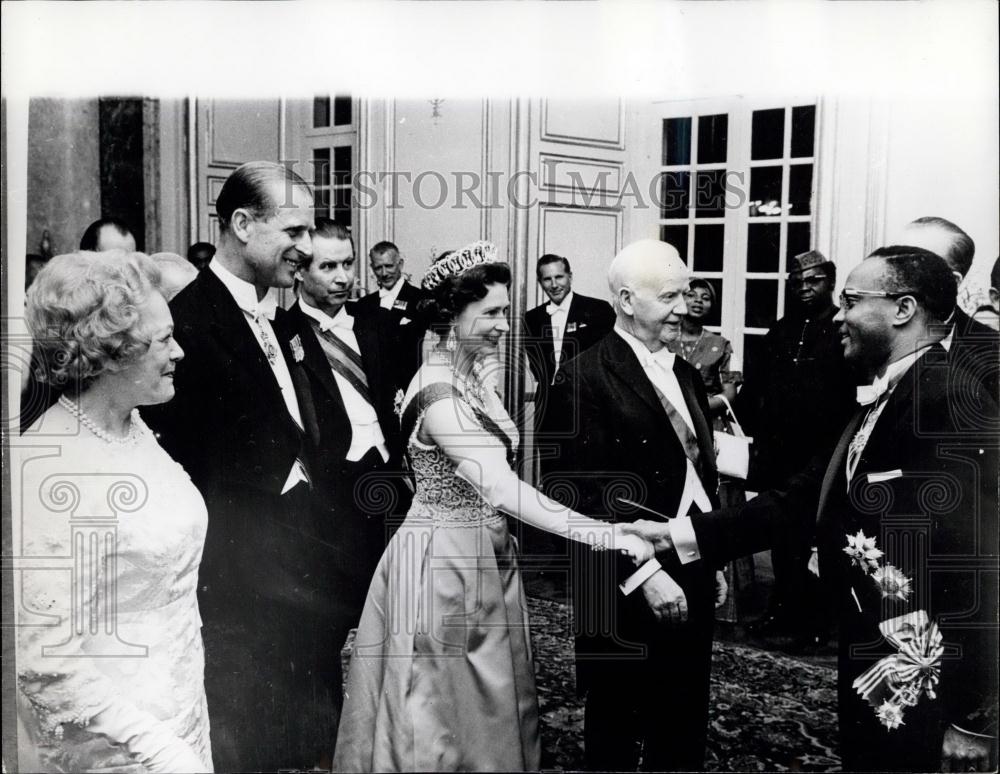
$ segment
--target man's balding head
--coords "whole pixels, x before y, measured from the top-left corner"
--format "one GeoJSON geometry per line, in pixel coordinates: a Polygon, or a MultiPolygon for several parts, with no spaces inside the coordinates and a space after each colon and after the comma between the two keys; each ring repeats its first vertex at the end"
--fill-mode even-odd
{"type": "Polygon", "coordinates": [[[80,250],[101,252],[118,249],[131,253],[136,251],[136,241],[128,225],[123,221],[114,217],[105,217],[91,223],[85,231],[80,242],[80,250]]]}
{"type": "Polygon", "coordinates": [[[673,246],[658,240],[646,239],[631,243],[618,253],[609,267],[608,280],[619,325],[642,341],[652,352],[662,348],[661,338],[672,339],[679,335],[681,318],[687,311],[683,296],[689,280],[688,269],[673,246]]]}
{"type": "Polygon", "coordinates": [[[914,220],[905,227],[900,243],[924,249],[936,254],[945,260],[951,270],[962,278],[967,274],[972,264],[975,252],[975,245],[970,236],[954,223],[943,218],[934,216],[926,216],[914,220]]]}

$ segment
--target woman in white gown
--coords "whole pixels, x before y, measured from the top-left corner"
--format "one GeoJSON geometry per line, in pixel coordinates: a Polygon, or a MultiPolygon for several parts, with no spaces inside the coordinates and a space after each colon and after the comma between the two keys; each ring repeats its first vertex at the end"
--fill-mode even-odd
{"type": "Polygon", "coordinates": [[[402,425],[417,490],[405,521],[386,548],[368,593],[352,655],[334,765],[337,771],[403,771],[538,770],[540,763],[538,712],[526,604],[517,564],[515,541],[509,533],[504,513],[568,538],[625,551],[640,562],[652,554],[647,543],[630,541],[612,525],[584,517],[550,500],[516,477],[509,464],[519,441],[516,429],[503,407],[489,373],[497,362],[499,340],[508,329],[510,267],[497,261],[494,245],[478,243],[437,260],[424,279],[424,287],[434,291],[441,345],[431,352],[411,383],[402,402],[402,425]]]}
{"type": "Polygon", "coordinates": [[[196,590],[207,517],[204,502],[183,469],[164,452],[139,415],[137,406],[161,403],[173,397],[173,369],[183,352],[173,339],[171,314],[159,288],[159,271],[146,255],[117,252],[57,256],[41,271],[29,291],[26,312],[44,378],[63,390],[63,395],[13,446],[15,536],[22,557],[19,590],[16,667],[21,770],[211,772],[209,725],[203,682],[204,664],[196,590]]]}

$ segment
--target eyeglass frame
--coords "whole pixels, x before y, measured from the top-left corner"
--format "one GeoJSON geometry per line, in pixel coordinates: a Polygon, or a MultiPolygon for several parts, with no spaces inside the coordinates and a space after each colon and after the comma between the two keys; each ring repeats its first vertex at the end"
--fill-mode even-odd
{"type": "Polygon", "coordinates": [[[910,296],[918,299],[924,297],[921,293],[915,290],[895,291],[868,290],[851,287],[845,287],[841,292],[838,299],[842,308],[848,308],[845,302],[853,297],[854,301],[867,297],[874,298],[894,299],[910,296]]]}

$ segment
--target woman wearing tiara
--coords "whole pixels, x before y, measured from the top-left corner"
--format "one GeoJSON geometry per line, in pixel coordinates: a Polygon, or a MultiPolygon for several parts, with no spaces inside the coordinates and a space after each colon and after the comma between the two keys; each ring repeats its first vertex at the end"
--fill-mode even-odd
{"type": "Polygon", "coordinates": [[[553,502],[517,478],[510,464],[518,443],[517,431],[494,388],[500,338],[508,331],[510,268],[498,260],[494,245],[482,241],[437,259],[422,282],[432,293],[439,345],[429,352],[402,399],[402,427],[417,489],[405,521],[388,545],[370,586],[352,655],[334,765],[337,771],[388,771],[537,770],[541,764],[537,704],[525,598],[517,565],[516,548],[503,514],[509,514],[529,524],[600,549],[613,546],[641,563],[653,554],[648,543],[630,541],[612,525],[585,517],[553,502]]]}

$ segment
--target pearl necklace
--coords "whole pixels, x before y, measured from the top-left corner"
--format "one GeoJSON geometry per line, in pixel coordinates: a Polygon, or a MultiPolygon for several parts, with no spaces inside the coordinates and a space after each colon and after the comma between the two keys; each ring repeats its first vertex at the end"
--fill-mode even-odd
{"type": "Polygon", "coordinates": [[[145,433],[148,429],[142,420],[137,409],[133,409],[130,415],[130,428],[128,433],[122,437],[113,435],[101,428],[74,402],[63,394],[58,400],[59,404],[73,416],[94,435],[109,445],[122,446],[134,445],[145,433]]]}

